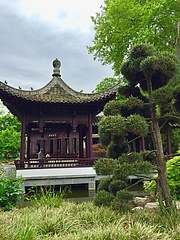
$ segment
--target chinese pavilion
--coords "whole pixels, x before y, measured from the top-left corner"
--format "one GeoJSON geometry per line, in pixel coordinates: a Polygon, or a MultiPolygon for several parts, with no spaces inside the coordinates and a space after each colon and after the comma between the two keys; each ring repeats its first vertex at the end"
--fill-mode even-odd
{"type": "Polygon", "coordinates": [[[105,104],[109,101],[115,98],[118,90],[118,85],[100,93],[89,93],[78,92],[69,87],[62,79],[60,73],[61,62],[56,58],[53,62],[53,71],[52,78],[48,84],[37,90],[25,90],[13,88],[6,83],[0,82],[0,98],[12,114],[18,117],[18,118],[22,124],[21,135],[21,141],[20,160],[21,164],[28,160],[37,159],[37,154],[41,147],[43,148],[45,153],[51,158],[58,159],[64,158],[69,159],[77,158],[92,159],[92,143],[93,123],[96,115],[102,111],[105,104]]]}

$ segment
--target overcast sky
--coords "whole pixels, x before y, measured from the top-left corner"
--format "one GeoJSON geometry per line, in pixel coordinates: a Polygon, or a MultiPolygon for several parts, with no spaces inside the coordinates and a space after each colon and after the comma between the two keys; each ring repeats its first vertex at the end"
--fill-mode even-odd
{"type": "Polygon", "coordinates": [[[103,0],[0,0],[0,81],[4,82],[6,80],[10,86],[17,88],[20,86],[25,90],[29,90],[31,86],[35,89],[41,88],[51,80],[53,71],[52,62],[57,57],[61,62],[61,77],[70,87],[78,91],[82,90],[89,93],[93,91],[98,83],[106,77],[113,77],[113,72],[110,66],[102,66],[100,62],[93,60],[93,55],[88,53],[86,46],[91,45],[94,35],[93,25],[89,16],[94,16],[96,12],[100,12],[100,7],[103,3],[103,0]]]}

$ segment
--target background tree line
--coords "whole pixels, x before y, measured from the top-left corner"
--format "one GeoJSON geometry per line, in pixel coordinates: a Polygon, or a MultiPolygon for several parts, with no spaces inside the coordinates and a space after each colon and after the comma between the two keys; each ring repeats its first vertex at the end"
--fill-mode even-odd
{"type": "Polygon", "coordinates": [[[9,113],[4,114],[4,113],[2,110],[0,113],[0,159],[4,161],[10,158],[14,159],[19,156],[20,150],[20,140],[21,124],[17,118],[13,115],[9,113]]]}

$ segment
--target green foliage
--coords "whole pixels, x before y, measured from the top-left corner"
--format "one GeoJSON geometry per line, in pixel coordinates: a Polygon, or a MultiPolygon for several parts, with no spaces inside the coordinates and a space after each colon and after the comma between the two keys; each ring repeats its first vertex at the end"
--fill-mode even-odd
{"type": "Polygon", "coordinates": [[[110,206],[114,209],[121,211],[126,211],[130,209],[131,205],[129,202],[132,197],[126,190],[127,186],[127,178],[129,175],[144,174],[149,174],[152,170],[152,165],[150,162],[144,161],[144,155],[141,153],[132,152],[128,154],[123,154],[116,159],[112,159],[108,158],[100,159],[95,162],[94,168],[98,174],[106,175],[110,175],[100,181],[97,191],[97,194],[94,201],[95,205],[99,206],[100,205],[110,206]]]}
{"type": "Polygon", "coordinates": [[[0,173],[0,208],[4,210],[4,211],[9,210],[16,206],[17,202],[18,199],[19,201],[22,197],[22,190],[21,186],[23,182],[22,178],[17,178],[17,179],[12,177],[8,178],[3,170],[0,173]]]}
{"type": "Polygon", "coordinates": [[[116,160],[109,158],[101,158],[97,161],[96,161],[93,167],[96,171],[97,174],[102,175],[100,174],[105,175],[111,175],[114,171],[116,167],[117,163],[116,164],[116,160]]]}
{"type": "MultiPolygon", "coordinates": [[[[177,157],[174,157],[170,160],[167,162],[166,166],[167,176],[168,182],[170,189],[172,195],[175,200],[180,199],[180,173],[179,175],[180,169],[180,156],[175,156],[177,157]]],[[[146,182],[144,186],[145,190],[150,192],[152,191],[156,192],[156,182],[157,181],[153,180],[149,183],[150,182],[146,182]]],[[[156,175],[155,177],[157,177],[156,175]]]]}
{"type": "Polygon", "coordinates": [[[140,117],[142,116],[136,114],[132,115],[129,115],[131,116],[127,117],[127,127],[128,131],[138,136],[146,136],[149,131],[149,127],[147,122],[144,117],[140,117]]]}
{"type": "Polygon", "coordinates": [[[99,84],[97,84],[95,91],[95,92],[99,93],[97,92],[101,92],[107,89],[112,87],[117,84],[119,80],[115,78],[107,78],[103,79],[99,84]]]}
{"type": "Polygon", "coordinates": [[[117,193],[119,190],[120,189],[124,189],[128,186],[127,185],[126,181],[119,179],[114,179],[110,182],[109,187],[109,191],[112,193],[117,195],[117,193]]]}
{"type": "Polygon", "coordinates": [[[138,110],[143,108],[144,103],[142,103],[144,102],[136,97],[131,96],[127,98],[125,102],[124,100],[124,106],[128,107],[126,108],[130,110],[131,110],[135,108],[135,112],[134,113],[136,112],[136,114],[138,110]]]}
{"type": "MultiPolygon", "coordinates": [[[[168,82],[171,87],[171,93],[174,92],[172,86],[176,83],[175,76],[177,72],[177,60],[174,55],[166,52],[159,52],[151,44],[138,44],[133,46],[126,59],[121,66],[121,72],[127,80],[128,85],[120,87],[119,91],[120,94],[124,94],[127,99],[115,100],[105,106],[105,113],[106,115],[99,124],[99,129],[100,141],[107,149],[107,154],[111,159],[112,163],[114,158],[114,162],[111,167],[110,164],[102,167],[101,158],[98,162],[96,166],[97,171],[102,172],[109,172],[112,176],[113,179],[110,184],[112,186],[111,190],[116,197],[118,190],[125,190],[120,188],[121,186],[117,184],[119,180],[121,181],[125,181],[129,175],[144,174],[152,172],[152,163],[156,165],[161,165],[164,160],[160,153],[163,152],[159,123],[164,127],[167,122],[163,120],[163,116],[160,122],[158,118],[162,112],[161,109],[165,103],[163,97],[167,91],[167,87],[164,87],[168,82]],[[154,140],[155,148],[157,152],[156,156],[151,157],[150,162],[148,162],[149,157],[145,154],[137,153],[129,153],[136,143],[135,141],[141,137],[148,136],[149,129],[152,129],[151,133],[154,140]],[[157,98],[152,92],[156,89],[157,98]],[[161,92],[162,98],[157,100],[157,99],[161,92]]],[[[158,195],[166,199],[166,204],[170,206],[172,202],[168,186],[166,188],[162,189],[163,193],[158,195]]],[[[173,94],[168,94],[166,97],[166,101],[170,102],[172,108],[168,107],[172,114],[173,106],[173,94]]],[[[166,184],[167,186],[166,175],[164,172],[164,176],[160,178],[161,185],[166,184]]]]}
{"type": "Polygon", "coordinates": [[[144,44],[138,44],[131,49],[129,54],[127,60],[122,63],[121,68],[121,72],[125,77],[131,85],[135,85],[140,84],[140,87],[145,91],[147,91],[147,81],[151,81],[153,90],[157,89],[167,84],[170,79],[173,78],[178,71],[178,63],[175,55],[167,52],[160,52],[155,50],[152,45],[144,44]]]}
{"type": "Polygon", "coordinates": [[[153,96],[154,100],[159,107],[160,111],[160,116],[162,116],[169,113],[170,114],[171,114],[175,111],[173,103],[174,103],[173,90],[173,88],[171,86],[167,85],[166,86],[159,88],[153,92],[153,96]]]}
{"type": "MultiPolygon", "coordinates": [[[[174,52],[175,43],[178,35],[177,24],[180,18],[180,7],[179,0],[157,0],[149,1],[133,0],[129,1],[123,0],[115,0],[113,1],[105,1],[105,5],[101,8],[101,12],[96,14],[92,19],[93,25],[94,23],[95,35],[93,41],[93,46],[88,47],[89,53],[93,53],[95,58],[102,62],[102,64],[111,64],[116,76],[119,76],[120,71],[119,67],[121,63],[127,55],[129,49],[135,44],[144,42],[154,45],[156,49],[163,51],[174,52]]],[[[137,52],[140,56],[144,56],[141,51],[137,52]]]]}
{"type": "Polygon", "coordinates": [[[101,191],[98,191],[94,198],[94,204],[97,206],[110,206],[113,199],[114,199],[114,195],[111,193],[104,190],[99,190],[101,191]]]}
{"type": "Polygon", "coordinates": [[[114,172],[114,177],[117,179],[124,179],[128,177],[130,175],[143,174],[147,174],[151,172],[152,170],[152,165],[150,162],[144,161],[142,153],[130,152],[132,153],[126,154],[122,154],[118,159],[118,163],[116,168],[114,172]]]}
{"type": "Polygon", "coordinates": [[[13,127],[15,131],[20,132],[21,130],[21,124],[17,118],[18,117],[16,117],[13,115],[9,113],[8,114],[1,116],[0,117],[0,131],[3,130],[13,127]]]}
{"type": "Polygon", "coordinates": [[[178,199],[180,199],[180,173],[179,175],[180,171],[180,156],[177,156],[168,161],[166,165],[167,167],[167,173],[168,183],[170,187],[170,189],[172,193],[172,195],[178,199]]]}
{"type": "Polygon", "coordinates": [[[131,210],[132,208],[132,203],[133,195],[129,192],[125,190],[121,190],[119,191],[118,191],[114,199],[113,200],[111,205],[113,210],[119,211],[122,212],[126,212],[131,210]]]}
{"type": "Polygon", "coordinates": [[[113,141],[110,142],[107,148],[107,156],[108,156],[114,159],[119,157],[119,155],[120,155],[124,152],[128,152],[129,149],[128,148],[127,141],[124,140],[117,136],[113,136],[113,141]]]}
{"type": "Polygon", "coordinates": [[[54,187],[49,186],[45,188],[44,187],[40,187],[39,191],[37,188],[34,192],[32,189],[33,194],[30,199],[31,199],[33,206],[38,207],[38,208],[44,206],[52,207],[57,208],[61,205],[62,201],[62,200],[65,196],[66,192],[65,191],[61,189],[58,191],[55,190],[54,187]]]}
{"type": "Polygon", "coordinates": [[[20,151],[20,132],[15,131],[13,127],[8,127],[10,128],[1,131],[0,134],[0,147],[1,145],[0,151],[0,155],[5,157],[6,158],[8,153],[12,154],[11,155],[11,157],[17,157],[20,151]]]}
{"type": "Polygon", "coordinates": [[[105,106],[103,110],[105,116],[112,115],[110,116],[114,116],[120,114],[121,109],[122,105],[122,101],[120,100],[111,100],[113,101],[109,101],[105,106]]]}
{"type": "Polygon", "coordinates": [[[173,153],[177,152],[178,148],[179,148],[180,138],[180,128],[174,128],[176,129],[172,129],[171,135],[171,139],[172,151],[173,153]]]}
{"type": "Polygon", "coordinates": [[[99,183],[98,186],[97,190],[98,192],[102,190],[109,191],[110,191],[109,188],[109,186],[112,180],[112,177],[111,176],[107,176],[109,177],[102,178],[99,183]]]}
{"type": "Polygon", "coordinates": [[[16,158],[18,155],[20,151],[20,138],[21,124],[16,117],[11,114],[7,114],[5,115],[0,117],[0,147],[1,145],[0,152],[0,157],[6,158],[8,153],[12,154],[11,155],[11,157],[16,158]]]}
{"type": "Polygon", "coordinates": [[[102,119],[99,124],[98,131],[100,136],[100,140],[103,146],[108,146],[114,136],[123,136],[127,134],[126,131],[126,123],[125,118],[119,115],[120,116],[107,116],[102,119]]]}
{"type": "MultiPolygon", "coordinates": [[[[148,57],[141,61],[140,65],[140,69],[146,78],[151,78],[152,86],[153,90],[161,87],[167,84],[171,78],[172,79],[174,77],[178,70],[178,64],[175,55],[167,52],[158,52],[152,56],[148,56],[148,57]]],[[[147,91],[147,88],[144,82],[141,82],[140,85],[142,89],[147,91]]]]}
{"type": "Polygon", "coordinates": [[[144,160],[152,163],[153,165],[156,161],[156,155],[155,151],[145,150],[142,152],[141,153],[141,154],[144,160]]]}
{"type": "Polygon", "coordinates": [[[137,97],[130,96],[126,99],[117,100],[113,100],[107,103],[104,108],[103,111],[105,116],[110,116],[108,115],[114,116],[120,114],[125,117],[129,116],[131,114],[137,113],[139,112],[140,114],[140,110],[143,109],[143,101],[137,98],[137,97]]]}
{"type": "MultiPolygon", "coordinates": [[[[174,105],[178,112],[179,111],[180,113],[180,83],[175,90],[174,93],[175,101],[174,105]]],[[[180,76],[179,77],[180,79],[180,76]]]]}
{"type": "Polygon", "coordinates": [[[60,240],[91,240],[134,240],[138,239],[155,240],[178,240],[180,235],[180,216],[179,212],[169,215],[160,213],[158,209],[153,211],[143,210],[128,212],[123,214],[106,207],[96,207],[91,201],[87,201],[79,203],[63,201],[59,208],[47,207],[43,206],[39,208],[31,206],[6,212],[0,212],[0,223],[1,221],[0,235],[2,240],[60,240]]]}

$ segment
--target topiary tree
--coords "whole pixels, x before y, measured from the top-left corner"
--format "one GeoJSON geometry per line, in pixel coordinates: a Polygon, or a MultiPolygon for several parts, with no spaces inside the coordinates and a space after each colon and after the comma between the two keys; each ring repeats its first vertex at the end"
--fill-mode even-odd
{"type": "Polygon", "coordinates": [[[99,173],[109,173],[112,177],[112,181],[122,178],[127,181],[127,176],[139,173],[146,173],[150,170],[151,166],[149,162],[143,160],[150,160],[156,168],[158,172],[157,184],[158,198],[161,207],[164,201],[167,207],[172,208],[172,198],[170,193],[166,175],[166,158],[163,151],[162,140],[160,128],[164,126],[169,119],[177,122],[179,119],[173,92],[175,88],[173,83],[179,83],[175,77],[178,70],[178,66],[177,61],[174,55],[169,53],[156,51],[152,45],[146,44],[138,44],[133,47],[129,53],[126,60],[121,64],[121,72],[128,82],[126,86],[120,87],[119,92],[127,98],[107,103],[104,109],[105,117],[100,121],[99,128],[100,141],[107,149],[107,155],[112,158],[106,164],[105,159],[100,160],[96,163],[95,168],[99,173]],[[152,136],[153,148],[151,152],[130,153],[132,149],[132,144],[134,140],[148,135],[149,129],[152,136]],[[162,95],[161,100],[158,96],[162,95]]]}
{"type": "Polygon", "coordinates": [[[134,86],[139,85],[141,89],[147,93],[148,100],[148,104],[150,111],[150,118],[149,122],[150,126],[153,143],[156,154],[156,164],[158,172],[157,184],[157,188],[159,199],[160,204],[163,205],[163,199],[167,207],[172,207],[172,200],[167,180],[166,173],[166,162],[163,150],[161,134],[159,125],[158,114],[156,107],[156,103],[153,97],[153,91],[167,86],[168,82],[174,77],[178,70],[178,66],[177,61],[174,55],[166,52],[160,52],[156,51],[152,45],[140,44],[133,47],[129,54],[128,59],[122,64],[121,69],[122,74],[125,76],[129,83],[129,84],[134,86]]]}
{"type": "MultiPolygon", "coordinates": [[[[129,209],[130,205],[128,204],[128,200],[132,199],[133,196],[127,191],[128,187],[128,176],[131,175],[150,173],[152,169],[152,165],[150,162],[144,161],[144,155],[141,153],[130,152],[130,145],[127,145],[133,137],[131,136],[145,136],[148,132],[148,125],[144,118],[137,114],[132,115],[125,117],[118,114],[115,116],[113,111],[113,115],[107,115],[100,121],[99,126],[99,132],[101,144],[107,148],[107,155],[111,158],[102,158],[97,161],[94,166],[95,169],[98,174],[108,175],[107,179],[103,179],[99,184],[97,193],[93,202],[97,205],[103,205],[110,206],[114,209],[123,211],[129,209]]],[[[134,108],[137,102],[137,100],[135,104],[132,108],[134,108]]],[[[119,104],[119,99],[117,101],[119,104]]],[[[115,103],[115,101],[111,102],[115,103]]]]}

